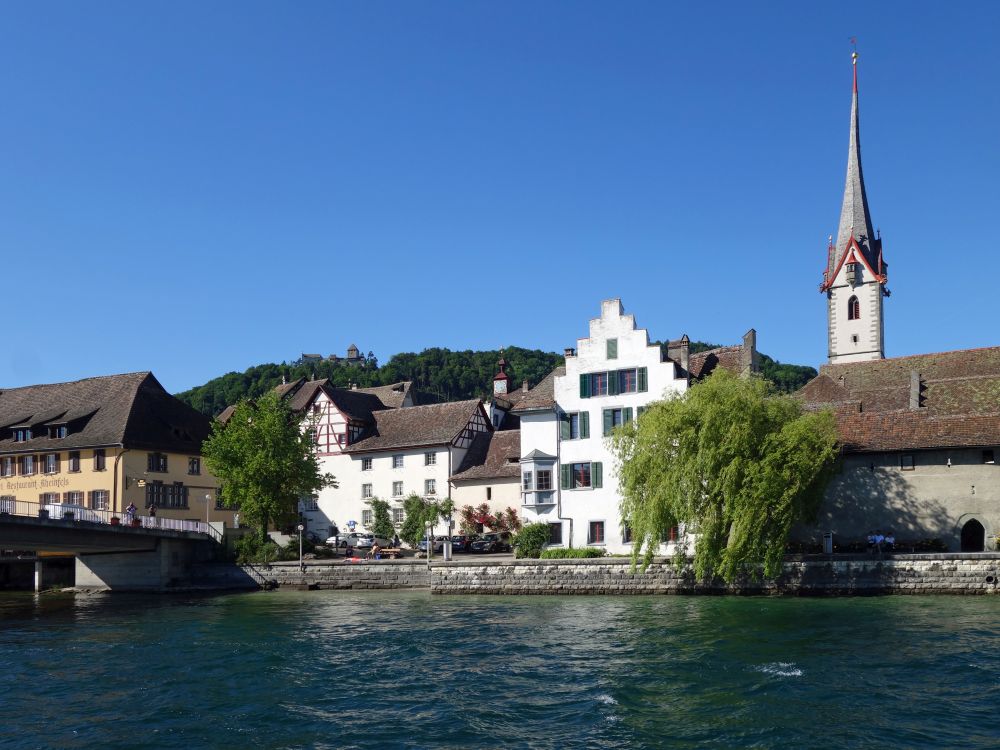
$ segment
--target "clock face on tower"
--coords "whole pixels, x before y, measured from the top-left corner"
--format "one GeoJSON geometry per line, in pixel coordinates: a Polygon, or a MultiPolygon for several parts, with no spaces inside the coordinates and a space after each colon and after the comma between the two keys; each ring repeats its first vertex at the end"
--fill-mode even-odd
{"type": "Polygon", "coordinates": [[[500,379],[494,381],[494,393],[507,393],[507,383],[506,379],[500,379]]]}

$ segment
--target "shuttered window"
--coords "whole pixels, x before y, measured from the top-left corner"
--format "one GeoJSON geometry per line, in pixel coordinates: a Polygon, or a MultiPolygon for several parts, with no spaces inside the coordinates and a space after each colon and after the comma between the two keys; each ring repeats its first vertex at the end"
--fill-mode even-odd
{"type": "Polygon", "coordinates": [[[606,359],[617,359],[618,353],[618,343],[616,338],[610,338],[606,340],[606,359]]]}
{"type": "Polygon", "coordinates": [[[583,462],[563,465],[560,469],[560,483],[561,489],[599,488],[603,487],[602,462],[583,462]]]}
{"type": "Polygon", "coordinates": [[[633,418],[633,411],[631,407],[603,409],[603,435],[607,437],[611,435],[615,427],[631,422],[633,418]]]}
{"type": "Polygon", "coordinates": [[[589,428],[589,412],[575,412],[565,414],[561,416],[560,434],[561,438],[565,440],[585,439],[590,437],[589,428]]]}

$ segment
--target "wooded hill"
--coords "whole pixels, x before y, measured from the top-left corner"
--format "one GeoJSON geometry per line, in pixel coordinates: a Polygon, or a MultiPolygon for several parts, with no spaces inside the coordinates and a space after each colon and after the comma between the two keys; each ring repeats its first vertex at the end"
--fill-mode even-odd
{"type": "MultiPolygon", "coordinates": [[[[414,382],[416,390],[425,401],[447,401],[484,397],[490,395],[499,357],[498,351],[453,351],[441,348],[431,348],[418,353],[398,353],[381,366],[373,355],[356,364],[330,360],[257,365],[241,373],[231,372],[175,396],[205,414],[213,416],[244,398],[256,398],[286,379],[290,382],[300,377],[311,379],[329,378],[334,386],[346,388],[353,384],[364,388],[410,380],[414,382]]],[[[513,383],[518,387],[525,378],[532,387],[564,361],[562,355],[517,347],[507,347],[503,351],[513,383]]],[[[812,367],[781,364],[762,354],[760,358],[762,373],[782,391],[794,391],[817,374],[812,367]]],[[[700,342],[691,342],[692,353],[716,347],[700,342]]]]}

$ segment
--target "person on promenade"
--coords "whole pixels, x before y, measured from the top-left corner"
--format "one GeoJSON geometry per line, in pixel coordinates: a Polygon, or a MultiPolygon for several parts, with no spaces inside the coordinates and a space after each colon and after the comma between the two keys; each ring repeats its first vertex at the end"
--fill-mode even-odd
{"type": "Polygon", "coordinates": [[[148,514],[150,519],[150,523],[152,527],[157,527],[157,520],[156,515],[157,509],[155,503],[151,503],[148,510],[148,514]]]}
{"type": "Polygon", "coordinates": [[[370,559],[376,560],[380,559],[380,555],[381,549],[377,543],[374,542],[369,554],[370,559]]]}
{"type": "Polygon", "coordinates": [[[393,547],[398,549],[400,546],[400,539],[397,532],[394,536],[392,542],[393,543],[393,547]]]}
{"type": "Polygon", "coordinates": [[[882,558],[883,546],[885,539],[884,535],[882,534],[880,530],[876,530],[874,538],[875,550],[879,560],[882,558]]]}
{"type": "Polygon", "coordinates": [[[890,554],[894,552],[895,539],[894,534],[891,530],[886,534],[884,541],[886,552],[890,554]]]}
{"type": "Polygon", "coordinates": [[[867,549],[870,556],[874,557],[875,547],[875,535],[874,531],[869,531],[866,539],[867,545],[867,549]]]}

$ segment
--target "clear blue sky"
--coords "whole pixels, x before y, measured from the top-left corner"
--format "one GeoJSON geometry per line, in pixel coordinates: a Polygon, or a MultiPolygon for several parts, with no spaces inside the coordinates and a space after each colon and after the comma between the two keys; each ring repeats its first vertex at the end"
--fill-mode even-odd
{"type": "Polygon", "coordinates": [[[761,350],[784,361],[819,365],[826,357],[825,299],[819,292],[827,236],[837,231],[848,144],[851,35],[859,39],[863,163],[873,220],[882,229],[893,294],[886,307],[887,356],[998,344],[1000,116],[1000,3],[875,3],[295,2],[9,2],[0,7],[0,229],[7,321],[0,387],[151,368],[171,391],[258,363],[295,359],[301,352],[342,353],[351,341],[380,357],[426,347],[491,348],[509,344],[560,351],[585,334],[602,298],[618,296],[655,339],[678,336],[731,344],[755,326],[761,350]]]}

